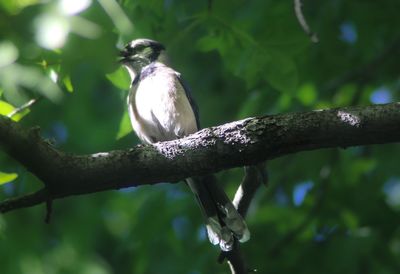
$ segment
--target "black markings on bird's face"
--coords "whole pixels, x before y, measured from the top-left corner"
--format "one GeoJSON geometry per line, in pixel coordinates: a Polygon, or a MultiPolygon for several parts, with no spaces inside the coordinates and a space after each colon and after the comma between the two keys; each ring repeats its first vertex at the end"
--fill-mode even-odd
{"type": "Polygon", "coordinates": [[[127,44],[124,49],[120,53],[122,60],[120,60],[124,63],[130,62],[146,62],[150,63],[156,60],[159,56],[162,50],[166,48],[160,43],[152,40],[146,39],[137,39],[127,44]]]}

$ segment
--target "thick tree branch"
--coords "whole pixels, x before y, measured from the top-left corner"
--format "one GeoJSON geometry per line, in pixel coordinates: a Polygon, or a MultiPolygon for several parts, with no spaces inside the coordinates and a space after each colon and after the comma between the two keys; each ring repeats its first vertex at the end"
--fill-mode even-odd
{"type": "Polygon", "coordinates": [[[400,103],[391,104],[323,110],[250,118],[215,127],[204,129],[183,139],[137,147],[122,151],[113,151],[88,155],[72,155],[57,150],[41,138],[37,129],[27,129],[5,117],[0,117],[0,144],[9,155],[17,160],[44,183],[47,191],[47,195],[34,194],[27,204],[26,199],[9,201],[6,206],[0,203],[0,212],[6,212],[14,209],[33,205],[51,199],[106,190],[168,181],[173,182],[190,176],[207,174],[234,167],[256,164],[260,162],[296,152],[325,148],[400,142],[400,103]]]}

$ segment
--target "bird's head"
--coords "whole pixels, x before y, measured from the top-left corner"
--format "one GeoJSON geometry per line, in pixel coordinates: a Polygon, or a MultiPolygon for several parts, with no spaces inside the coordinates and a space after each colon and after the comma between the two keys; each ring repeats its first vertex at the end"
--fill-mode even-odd
{"type": "Polygon", "coordinates": [[[137,39],[128,43],[120,52],[120,62],[131,72],[136,74],[141,71],[142,68],[155,61],[159,61],[165,48],[162,44],[156,41],[148,39],[137,39]]]}

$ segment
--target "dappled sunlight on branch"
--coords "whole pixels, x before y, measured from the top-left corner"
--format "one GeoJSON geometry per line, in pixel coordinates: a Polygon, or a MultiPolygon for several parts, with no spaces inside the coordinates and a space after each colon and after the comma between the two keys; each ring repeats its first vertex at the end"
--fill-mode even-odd
{"type": "Polygon", "coordinates": [[[341,120],[342,121],[352,126],[354,126],[359,127],[360,125],[361,120],[357,115],[349,113],[349,112],[342,111],[338,111],[338,116],[341,120]]]}

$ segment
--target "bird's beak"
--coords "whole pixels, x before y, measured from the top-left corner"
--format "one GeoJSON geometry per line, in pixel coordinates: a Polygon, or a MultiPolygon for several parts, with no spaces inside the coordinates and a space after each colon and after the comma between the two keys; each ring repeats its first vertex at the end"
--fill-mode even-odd
{"type": "Polygon", "coordinates": [[[123,64],[127,62],[129,59],[130,54],[128,50],[126,49],[128,48],[123,48],[123,49],[119,51],[119,53],[118,62],[123,64]]]}

